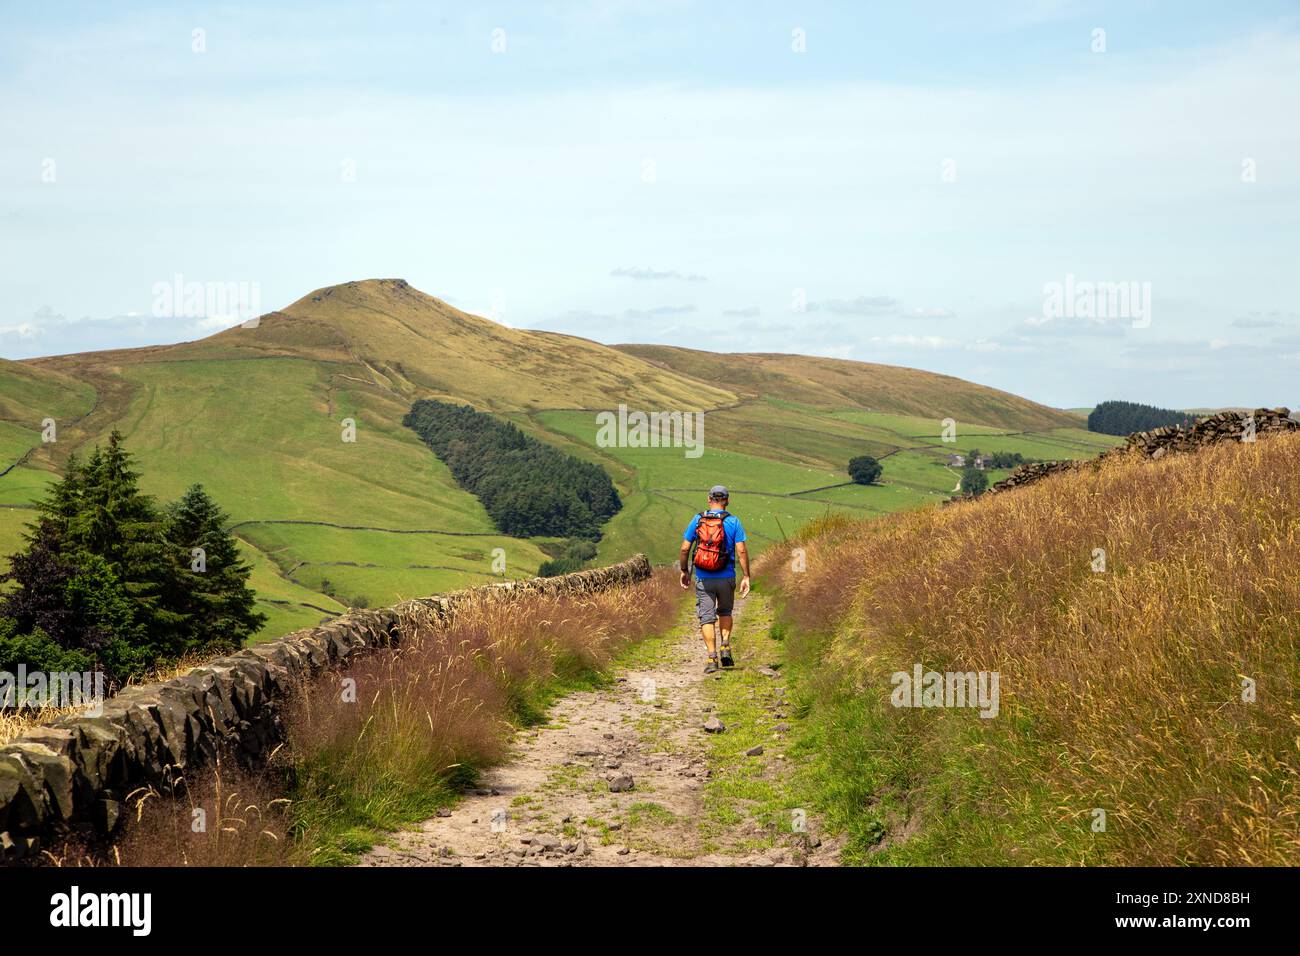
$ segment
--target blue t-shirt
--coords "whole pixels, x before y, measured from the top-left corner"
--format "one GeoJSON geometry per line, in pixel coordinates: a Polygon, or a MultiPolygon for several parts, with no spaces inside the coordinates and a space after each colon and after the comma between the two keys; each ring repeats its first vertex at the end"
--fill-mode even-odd
{"type": "MultiPolygon", "coordinates": [[[[707,571],[697,567],[693,570],[698,579],[735,578],[735,547],[737,543],[746,541],[746,534],[740,521],[736,516],[728,514],[723,523],[729,557],[727,567],[718,571],[707,571]]],[[[701,515],[695,514],[684,532],[684,541],[694,541],[701,515]]],[[[709,514],[721,514],[718,510],[710,509],[709,514]]]]}

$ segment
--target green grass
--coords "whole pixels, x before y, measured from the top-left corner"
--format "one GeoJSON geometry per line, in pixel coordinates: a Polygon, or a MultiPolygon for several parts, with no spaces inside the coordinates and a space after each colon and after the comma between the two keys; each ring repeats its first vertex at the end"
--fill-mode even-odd
{"type": "MultiPolygon", "coordinates": [[[[927,442],[939,442],[944,429],[943,419],[953,416],[939,415],[931,418],[854,410],[833,411],[833,417],[873,427],[898,437],[911,439],[910,445],[918,445],[927,442]]],[[[955,419],[958,438],[964,435],[993,435],[1006,433],[1006,429],[955,419]]]]}
{"type": "Polygon", "coordinates": [[[492,571],[494,549],[501,548],[505,554],[505,578],[531,577],[545,556],[536,542],[487,532],[471,536],[443,534],[406,534],[303,525],[253,523],[239,526],[235,533],[270,557],[280,569],[309,590],[326,593],[325,581],[339,600],[346,602],[364,594],[372,606],[381,606],[412,597],[425,596],[472,584],[488,583],[503,578],[492,571]]]}
{"type": "Polygon", "coordinates": [[[793,689],[785,667],[785,649],[773,627],[773,615],[767,599],[755,592],[738,618],[732,641],[738,660],[737,668],[726,673],[724,679],[706,684],[716,714],[726,726],[726,732],[708,736],[709,762],[712,773],[705,789],[700,827],[705,852],[723,851],[739,855],[765,850],[785,843],[793,830],[795,810],[807,809],[811,801],[794,769],[804,757],[798,744],[801,721],[794,711],[793,689]],[[776,677],[763,676],[757,668],[774,663],[781,667],[776,677]],[[748,823],[756,824],[756,832],[737,840],[736,834],[748,823]],[[761,743],[764,754],[747,757],[746,751],[761,743]],[[774,727],[783,723],[789,728],[784,736],[775,734],[774,727]]]}
{"type": "MultiPolygon", "coordinates": [[[[846,510],[869,517],[941,501],[952,494],[960,475],[945,465],[947,453],[972,449],[1019,451],[1028,458],[1088,458],[1114,443],[1110,438],[1073,428],[1055,428],[1039,433],[1012,434],[1001,428],[958,425],[958,442],[942,443],[938,420],[862,411],[828,411],[790,402],[764,401],[705,415],[704,454],[686,459],[683,448],[600,448],[595,445],[596,424],[593,412],[541,411],[517,419],[540,435],[562,443],[569,451],[604,465],[618,484],[625,508],[609,522],[600,548],[601,560],[615,560],[640,549],[656,561],[672,561],[689,516],[704,507],[704,490],[715,483],[724,482],[732,489],[732,510],[744,521],[753,555],[827,509],[846,510]],[[884,473],[878,485],[851,485],[843,468],[851,456],[866,452],[883,456],[884,473]]],[[[993,482],[1010,472],[989,472],[993,482]]]]}
{"type": "Polygon", "coordinates": [[[263,553],[245,542],[240,542],[240,556],[254,567],[249,581],[257,596],[257,610],[269,618],[256,639],[263,640],[298,629],[314,626],[346,609],[344,605],[327,596],[294,583],[283,576],[273,562],[263,553]]]}
{"type": "MultiPolygon", "coordinates": [[[[373,606],[492,580],[493,548],[506,551],[506,577],[532,576],[545,556],[536,541],[498,535],[477,499],[460,489],[439,460],[399,421],[403,406],[359,384],[339,386],[328,363],[289,358],[158,361],[125,366],[121,376],[133,386],[117,424],[139,460],[145,490],[167,501],[198,480],[231,514],[238,537],[260,556],[254,583],[269,621],[260,639],[319,622],[320,614],[303,604],[340,608],[361,599],[373,606]],[[425,530],[423,535],[275,522],[322,521],[366,529],[425,530]],[[341,442],[339,421],[346,416],[358,420],[358,442],[341,442]]],[[[733,509],[745,523],[753,555],[829,509],[870,516],[926,505],[950,496],[959,476],[943,462],[951,450],[1018,451],[1030,458],[1088,457],[1114,442],[1074,427],[1027,434],[959,422],[957,443],[940,443],[938,420],[857,410],[831,410],[769,398],[705,416],[704,455],[689,460],[680,449],[597,448],[594,412],[540,411],[507,415],[528,432],[606,467],[619,486],[625,508],[606,525],[598,561],[613,562],[641,550],[660,562],[674,559],[682,530],[711,484],[721,481],[733,488],[733,509]],[[842,464],[862,452],[884,456],[882,481],[869,487],[850,484],[842,464]]],[[[40,497],[53,475],[36,467],[22,467],[0,480],[0,504],[27,503],[40,497]]],[[[32,430],[0,421],[0,446],[20,455],[39,434],[32,430]]],[[[21,523],[12,512],[0,517],[0,553],[17,550],[21,523]]]]}
{"type": "Polygon", "coordinates": [[[87,383],[65,375],[0,358],[0,419],[32,429],[38,440],[42,419],[52,418],[60,425],[85,414],[92,408],[95,400],[95,389],[87,383]]]}
{"type": "MultiPolygon", "coordinates": [[[[0,504],[23,505],[39,499],[70,451],[85,452],[116,426],[138,459],[144,490],[167,502],[199,481],[231,516],[238,536],[257,558],[265,639],[318,620],[308,603],[327,608],[362,598],[374,605],[491,580],[493,548],[506,550],[506,577],[531,576],[544,557],[540,544],[498,535],[478,500],[458,487],[443,464],[400,421],[415,397],[465,400],[508,417],[527,432],[608,469],[626,506],[606,527],[597,561],[608,564],[644,550],[657,562],[674,558],[682,529],[712,483],[731,485],[755,555],[794,527],[831,509],[872,516],[927,504],[949,495],[957,478],[937,462],[952,448],[1009,449],[1037,458],[1093,455],[1112,441],[1063,424],[1070,419],[1021,399],[925,372],[792,356],[755,359],[649,348],[652,365],[637,357],[645,347],[614,350],[567,337],[498,328],[392,282],[360,282],[318,291],[253,330],[234,330],[200,342],[156,349],[42,360],[39,364],[0,362],[0,468],[38,447],[30,462],[0,478],[0,504]],[[625,399],[633,409],[685,409],[693,401],[706,408],[703,456],[688,460],[681,449],[596,448],[595,413],[556,409],[616,405],[625,399]],[[846,484],[846,461],[860,453],[884,458],[883,483],[870,488],[846,484]],[[957,445],[938,443],[939,417],[889,413],[946,406],[959,408],[957,445]],[[48,415],[60,423],[58,446],[39,447],[39,421],[48,415]],[[1041,433],[1016,434],[1004,426],[1016,422],[1040,423],[1041,433]],[[341,420],[357,421],[357,442],[341,441],[341,420]],[[362,530],[273,523],[313,520],[362,530]],[[426,535],[391,534],[371,529],[434,531],[426,535]]],[[[18,549],[21,523],[13,512],[0,516],[0,559],[18,549]]]]}
{"type": "Polygon", "coordinates": [[[420,527],[456,531],[492,531],[490,523],[475,498],[459,490],[445,468],[401,422],[373,412],[371,404],[349,389],[336,387],[321,364],[294,359],[153,362],[126,367],[122,375],[137,387],[119,425],[140,465],[143,489],[164,498],[177,498],[194,481],[202,482],[234,519],[312,519],[364,525],[382,527],[420,527]],[[350,417],[358,421],[356,442],[343,442],[340,421],[350,417]]]}

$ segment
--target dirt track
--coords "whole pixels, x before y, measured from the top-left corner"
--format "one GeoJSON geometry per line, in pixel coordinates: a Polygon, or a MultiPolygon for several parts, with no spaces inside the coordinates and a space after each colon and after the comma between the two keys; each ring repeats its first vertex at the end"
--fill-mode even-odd
{"type": "Polygon", "coordinates": [[[773,810],[732,795],[727,780],[744,778],[748,791],[783,792],[791,767],[782,754],[785,710],[777,672],[763,665],[777,645],[767,638],[768,613],[760,599],[737,606],[736,669],[714,678],[703,674],[704,652],[692,619],[684,619],[670,636],[649,640],[626,655],[610,687],[570,694],[553,706],[548,724],[519,732],[511,759],[484,774],[480,789],[414,831],[393,834],[387,845],[377,846],[359,862],[363,866],[465,865],[470,866],[588,866],[835,865],[836,852],[817,838],[815,820],[805,813],[802,832],[788,809],[773,810]],[[763,755],[721,754],[720,740],[702,730],[706,719],[719,715],[728,723],[729,745],[750,744],[734,734],[761,735],[763,755]]]}

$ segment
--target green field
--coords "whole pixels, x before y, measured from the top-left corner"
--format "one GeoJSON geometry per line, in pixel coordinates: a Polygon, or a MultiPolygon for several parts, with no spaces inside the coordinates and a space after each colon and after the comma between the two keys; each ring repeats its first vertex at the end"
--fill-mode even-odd
{"type": "MultiPolygon", "coordinates": [[[[988,426],[958,426],[957,442],[942,442],[940,420],[848,410],[824,410],[760,401],[705,416],[705,449],[698,458],[688,458],[681,448],[597,448],[595,415],[589,412],[551,411],[534,413],[530,420],[581,447],[581,454],[605,465],[619,486],[626,507],[610,521],[601,549],[602,560],[615,560],[636,549],[645,550],[654,561],[672,561],[689,516],[704,506],[705,492],[713,483],[726,483],[732,491],[731,509],[743,519],[755,553],[826,510],[848,510],[868,516],[939,502],[954,493],[960,471],[946,466],[946,456],[952,451],[1018,451],[1030,459],[1088,458],[1113,445],[1112,439],[1073,428],[1057,428],[1036,432],[1013,432],[988,426]],[[881,458],[885,473],[878,483],[869,487],[850,483],[845,467],[850,457],[869,453],[881,458]],[[742,429],[751,422],[764,433],[752,442],[742,429]],[[788,446],[795,450],[782,454],[779,449],[788,446]]],[[[990,483],[1007,476],[1010,471],[989,471],[990,483]]]]}
{"type": "Polygon", "coordinates": [[[532,576],[552,541],[514,539],[497,533],[478,499],[459,488],[445,467],[400,419],[418,397],[463,401],[508,418],[533,436],[606,467],[623,497],[624,509],[607,524],[597,560],[607,564],[642,550],[661,563],[675,557],[682,529],[715,482],[729,485],[755,554],[829,508],[870,516],[940,501],[952,492],[959,476],[944,463],[953,450],[1016,451],[1037,458],[1091,457],[1114,440],[1083,431],[1077,418],[1003,392],[923,371],[799,356],[732,356],[650,346],[609,347],[571,337],[509,329],[457,311],[394,280],[373,280],[324,289],[265,319],[257,330],[234,329],[195,343],[0,364],[0,468],[22,461],[0,478],[0,557],[17,551],[30,510],[74,450],[83,454],[117,428],[137,460],[143,489],[165,503],[200,482],[227,511],[253,572],[267,638],[315,623],[358,602],[373,606],[492,580],[495,548],[504,551],[505,577],[532,576]],[[596,412],[623,403],[642,410],[703,409],[703,455],[687,459],[682,448],[597,448],[596,412]],[[846,461],[862,453],[879,457],[885,468],[881,483],[867,488],[848,483],[846,461]],[[41,421],[49,416],[59,423],[57,443],[41,443],[41,421]],[[958,421],[957,442],[939,440],[944,417],[958,421]],[[356,442],[343,441],[342,421],[356,421],[356,442]]]}

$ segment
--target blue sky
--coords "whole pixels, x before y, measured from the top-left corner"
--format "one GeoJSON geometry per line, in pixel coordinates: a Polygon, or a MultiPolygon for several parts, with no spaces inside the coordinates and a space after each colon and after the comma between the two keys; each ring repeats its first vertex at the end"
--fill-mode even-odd
{"type": "Polygon", "coordinates": [[[318,287],[357,278],[401,276],[426,292],[515,326],[560,330],[609,342],[662,342],[722,350],[805,352],[934,369],[1067,407],[1115,397],[1176,406],[1300,404],[1300,241],[1300,6],[1294,3],[738,3],[734,2],[439,4],[26,4],[0,12],[0,354],[8,358],[186,340],[232,323],[231,315],[154,316],[156,282],[255,282],[263,311],[282,306],[318,287]],[[1067,278],[1149,288],[1150,315],[1071,316],[1045,312],[1046,288],[1067,278]]]}

